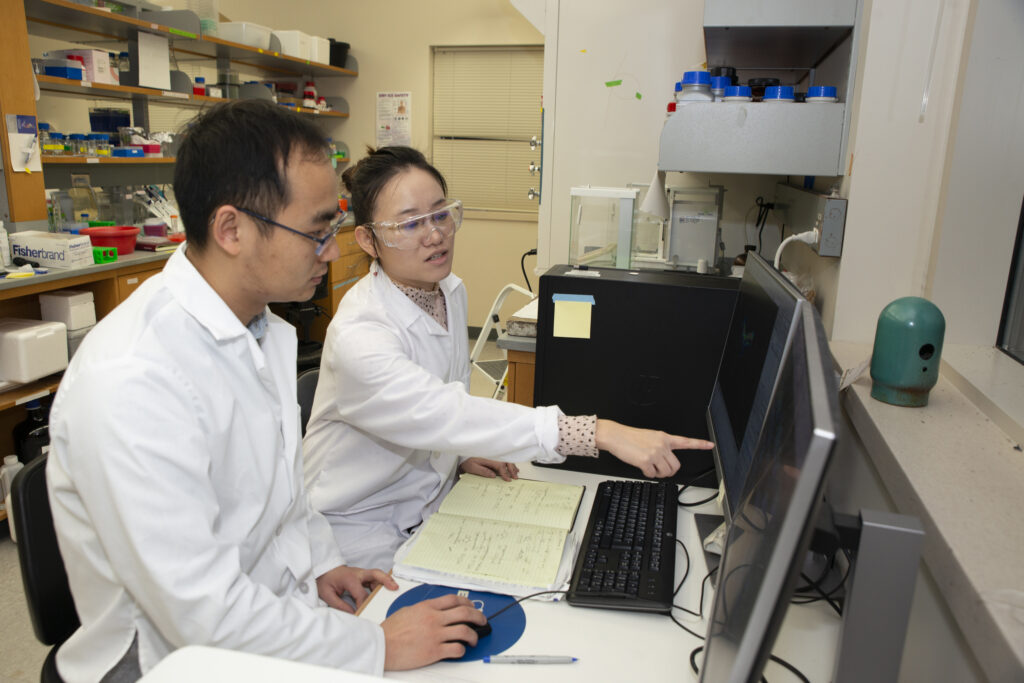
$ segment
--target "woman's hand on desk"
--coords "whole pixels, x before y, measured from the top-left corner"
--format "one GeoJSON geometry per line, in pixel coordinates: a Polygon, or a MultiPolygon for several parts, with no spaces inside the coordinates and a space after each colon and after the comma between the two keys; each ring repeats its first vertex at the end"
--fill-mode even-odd
{"type": "Polygon", "coordinates": [[[477,475],[488,478],[493,478],[498,475],[505,481],[510,481],[518,478],[518,468],[515,464],[473,457],[475,458],[469,458],[460,465],[460,471],[464,473],[477,475]]]}
{"type": "Polygon", "coordinates": [[[356,567],[339,566],[321,575],[316,580],[319,597],[332,607],[350,613],[354,613],[353,607],[342,598],[346,592],[350,594],[357,608],[361,605],[373,588],[380,584],[391,590],[396,590],[399,586],[388,574],[378,569],[364,569],[356,567]]]}
{"type": "Polygon", "coordinates": [[[477,635],[465,622],[484,625],[486,619],[481,611],[475,608],[468,598],[449,594],[438,598],[427,600],[398,610],[381,624],[385,637],[385,670],[406,670],[421,667],[446,658],[460,658],[465,652],[466,647],[463,643],[473,646],[477,644],[477,635]]]}
{"type": "Polygon", "coordinates": [[[595,441],[599,449],[608,451],[624,462],[636,466],[648,477],[669,477],[675,474],[681,465],[672,450],[687,449],[707,450],[713,448],[713,442],[668,434],[664,432],[633,428],[610,420],[598,419],[595,434],[595,441]]]}

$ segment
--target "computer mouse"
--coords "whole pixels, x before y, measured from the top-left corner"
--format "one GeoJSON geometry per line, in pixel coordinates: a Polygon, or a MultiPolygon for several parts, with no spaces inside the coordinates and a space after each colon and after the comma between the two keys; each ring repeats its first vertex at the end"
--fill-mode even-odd
{"type": "MultiPolygon", "coordinates": [[[[485,622],[483,625],[470,622],[460,622],[456,625],[462,624],[470,627],[477,634],[478,640],[492,633],[492,628],[489,622],[485,622]]],[[[472,646],[467,641],[455,641],[461,643],[468,648],[472,646]]]]}

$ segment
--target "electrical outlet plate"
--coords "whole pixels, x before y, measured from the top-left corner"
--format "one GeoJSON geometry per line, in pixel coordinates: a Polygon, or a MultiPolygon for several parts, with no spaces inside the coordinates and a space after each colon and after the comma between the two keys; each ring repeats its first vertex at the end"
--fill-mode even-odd
{"type": "Polygon", "coordinates": [[[847,200],[842,198],[834,197],[779,182],[776,187],[774,212],[779,221],[784,224],[789,232],[794,234],[809,230],[817,226],[820,230],[819,242],[811,247],[821,256],[841,257],[846,214],[847,200]]]}

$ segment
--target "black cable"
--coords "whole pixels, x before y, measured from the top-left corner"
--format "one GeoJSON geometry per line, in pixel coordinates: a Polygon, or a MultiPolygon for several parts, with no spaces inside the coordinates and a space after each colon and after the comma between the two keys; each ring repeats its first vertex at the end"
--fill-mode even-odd
{"type": "Polygon", "coordinates": [[[792,604],[808,604],[820,601],[827,598],[831,598],[840,588],[843,588],[849,576],[852,566],[852,564],[848,561],[846,569],[842,578],[837,584],[837,585],[827,592],[824,597],[821,596],[804,600],[791,600],[792,604]]]}
{"type": "Polygon", "coordinates": [[[707,583],[711,576],[717,572],[718,567],[715,567],[707,572],[701,583],[701,589],[698,607],[699,611],[696,612],[680,605],[673,604],[673,607],[681,610],[699,618],[703,619],[703,609],[705,590],[707,583]]]}
{"type": "MultiPolygon", "coordinates": [[[[696,507],[709,502],[717,498],[718,494],[717,492],[712,495],[704,499],[698,500],[700,501],[684,502],[679,500],[677,495],[677,501],[680,507],[696,507]]],[[[680,497],[682,493],[680,490],[680,497]]]]}
{"type": "Polygon", "coordinates": [[[699,671],[696,662],[696,656],[704,650],[704,646],[699,646],[691,652],[690,657],[690,662],[692,670],[695,675],[699,673],[699,671]]]}
{"type": "Polygon", "coordinates": [[[833,609],[838,615],[842,616],[842,610],[834,600],[829,597],[817,582],[811,579],[801,572],[801,577],[810,584],[833,609]]]}
{"type": "Polygon", "coordinates": [[[685,503],[681,500],[682,495],[690,486],[694,485],[694,482],[698,481],[706,476],[715,472],[717,468],[713,467],[700,473],[691,479],[690,483],[684,484],[679,491],[677,495],[677,502],[680,507],[694,507],[710,501],[717,497],[717,492],[712,496],[701,501],[685,503]]]}
{"type": "Polygon", "coordinates": [[[489,623],[494,618],[498,616],[512,607],[524,601],[541,595],[556,594],[566,594],[569,592],[565,590],[552,590],[548,591],[543,591],[531,594],[518,599],[495,612],[485,617],[489,623]]]}
{"type": "Polygon", "coordinates": [[[782,659],[774,655],[770,655],[770,660],[786,668],[804,683],[810,683],[809,679],[793,665],[782,659]]]}
{"type": "Polygon", "coordinates": [[[527,288],[532,294],[532,288],[528,277],[525,270],[525,258],[530,255],[537,255],[537,249],[531,249],[523,254],[521,258],[521,268],[523,276],[527,286],[527,288]]]}
{"type": "Polygon", "coordinates": [[[683,576],[673,593],[673,598],[677,595],[688,576],[691,565],[690,557],[687,549],[684,543],[677,537],[675,541],[679,544],[683,551],[686,559],[686,567],[683,576]]]}

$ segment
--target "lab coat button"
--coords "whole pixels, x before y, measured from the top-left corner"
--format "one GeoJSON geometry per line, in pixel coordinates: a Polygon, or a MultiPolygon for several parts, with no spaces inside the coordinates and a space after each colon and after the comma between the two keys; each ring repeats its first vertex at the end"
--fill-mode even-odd
{"type": "Polygon", "coordinates": [[[309,591],[309,587],[307,583],[303,583],[299,585],[299,590],[304,594],[308,593],[309,591]]]}

